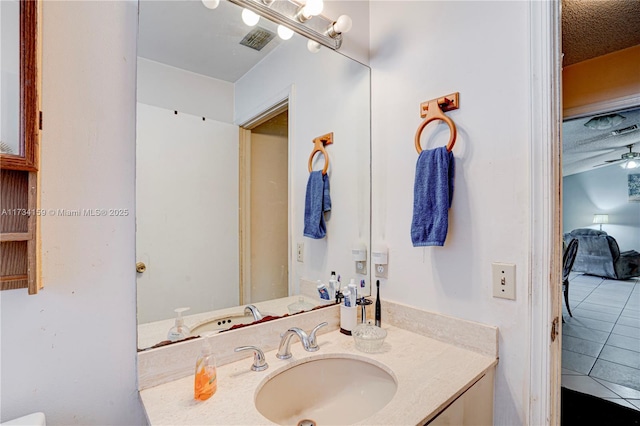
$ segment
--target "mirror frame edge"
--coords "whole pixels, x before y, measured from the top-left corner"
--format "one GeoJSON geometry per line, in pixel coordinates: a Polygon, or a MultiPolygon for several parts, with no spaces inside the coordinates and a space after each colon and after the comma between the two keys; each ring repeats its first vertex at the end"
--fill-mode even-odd
{"type": "Polygon", "coordinates": [[[39,170],[39,132],[41,128],[40,93],[40,64],[39,60],[40,54],[41,26],[40,27],[41,5],[41,0],[20,0],[20,27],[19,31],[20,47],[20,106],[19,135],[20,151],[19,155],[4,154],[0,155],[0,168],[7,169],[28,171],[35,172],[39,170]]]}

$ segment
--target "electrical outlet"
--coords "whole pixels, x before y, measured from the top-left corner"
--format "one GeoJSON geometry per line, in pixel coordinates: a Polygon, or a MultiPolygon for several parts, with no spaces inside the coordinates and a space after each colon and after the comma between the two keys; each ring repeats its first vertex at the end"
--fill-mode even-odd
{"type": "Polygon", "coordinates": [[[356,261],[355,264],[355,272],[358,274],[366,275],[367,274],[366,261],[356,261]]]}
{"type": "Polygon", "coordinates": [[[301,263],[305,262],[304,261],[304,243],[298,243],[297,246],[297,261],[301,263]]]}
{"type": "Polygon", "coordinates": [[[492,263],[492,273],[493,297],[515,300],[516,296],[515,291],[516,293],[515,273],[516,265],[503,263],[492,263]]]}
{"type": "Polygon", "coordinates": [[[375,267],[375,276],[379,278],[387,278],[388,274],[388,265],[384,264],[376,264],[375,267]]]}

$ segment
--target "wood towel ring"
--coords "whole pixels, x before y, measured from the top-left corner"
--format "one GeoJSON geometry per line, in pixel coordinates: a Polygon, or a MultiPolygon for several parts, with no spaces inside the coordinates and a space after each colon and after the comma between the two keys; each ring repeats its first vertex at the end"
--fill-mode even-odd
{"type": "Polygon", "coordinates": [[[442,120],[449,126],[450,132],[450,137],[446,147],[447,151],[451,151],[455,143],[457,135],[457,130],[454,122],[442,112],[458,109],[459,107],[459,92],[437,99],[434,99],[427,102],[421,103],[421,117],[427,117],[420,125],[417,130],[415,137],[415,146],[418,153],[423,152],[420,143],[420,136],[425,127],[431,122],[437,120],[442,120]]]}
{"type": "Polygon", "coordinates": [[[322,153],[324,157],[325,163],[321,174],[326,175],[329,165],[329,158],[327,153],[324,147],[333,143],[333,133],[329,133],[318,137],[313,140],[314,147],[309,158],[308,165],[308,169],[311,174],[312,170],[312,164],[314,155],[318,152],[322,153]]]}

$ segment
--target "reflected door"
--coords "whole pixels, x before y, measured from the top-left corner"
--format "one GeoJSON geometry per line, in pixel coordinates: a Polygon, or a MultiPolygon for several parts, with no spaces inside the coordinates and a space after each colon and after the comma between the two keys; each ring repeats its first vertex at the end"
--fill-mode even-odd
{"type": "Polygon", "coordinates": [[[144,323],[172,317],[174,308],[190,307],[189,315],[238,305],[238,240],[237,235],[238,213],[238,126],[138,103],[137,116],[136,173],[136,246],[137,262],[145,262],[146,270],[138,275],[138,322],[144,323]]]}
{"type": "Polygon", "coordinates": [[[288,296],[288,120],[286,111],[251,129],[247,149],[249,156],[245,170],[247,175],[242,178],[248,185],[248,213],[246,217],[250,225],[244,230],[248,237],[242,258],[249,263],[244,269],[247,273],[243,303],[254,303],[288,296]]]}

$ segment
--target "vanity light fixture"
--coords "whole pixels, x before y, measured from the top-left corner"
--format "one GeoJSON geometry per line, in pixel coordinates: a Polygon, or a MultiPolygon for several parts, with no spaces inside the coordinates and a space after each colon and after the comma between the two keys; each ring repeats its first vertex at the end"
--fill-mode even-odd
{"type": "MultiPolygon", "coordinates": [[[[323,0],[307,0],[304,4],[291,0],[229,0],[229,1],[285,27],[306,37],[319,45],[323,45],[335,50],[339,49],[342,43],[343,35],[352,27],[352,21],[347,15],[343,15],[335,21],[320,14],[323,6],[323,0]]],[[[307,45],[310,51],[317,50],[317,45],[307,45]]],[[[243,18],[245,13],[243,10],[243,18]]]]}
{"type": "Polygon", "coordinates": [[[348,32],[352,27],[352,19],[347,15],[341,15],[337,20],[337,21],[333,23],[329,26],[327,30],[327,34],[331,37],[335,37],[340,34],[348,32]]]}
{"type": "Polygon", "coordinates": [[[319,15],[322,11],[324,7],[323,0],[308,0],[305,4],[299,7],[298,11],[296,14],[296,19],[301,22],[306,22],[314,16],[319,15]]]}
{"type": "Polygon", "coordinates": [[[242,12],[242,19],[245,24],[249,26],[254,26],[259,22],[260,16],[251,10],[245,8],[242,12]]]}
{"type": "Polygon", "coordinates": [[[321,46],[320,44],[313,40],[308,40],[307,45],[307,49],[312,53],[316,53],[320,50],[321,46]]]}
{"type": "Polygon", "coordinates": [[[220,0],[202,0],[203,5],[209,9],[215,9],[219,6],[220,0]]]}
{"type": "Polygon", "coordinates": [[[293,35],[294,34],[293,30],[289,29],[289,28],[282,25],[278,25],[277,30],[278,36],[283,40],[289,40],[293,35]]]}

